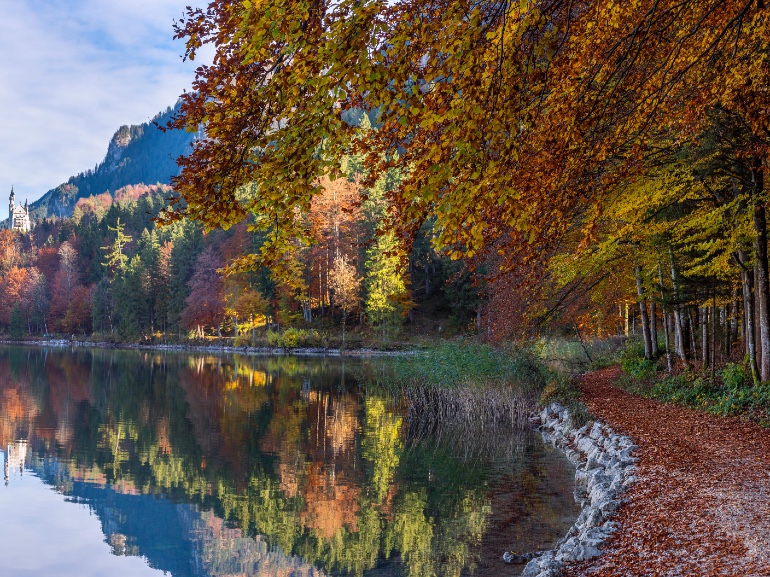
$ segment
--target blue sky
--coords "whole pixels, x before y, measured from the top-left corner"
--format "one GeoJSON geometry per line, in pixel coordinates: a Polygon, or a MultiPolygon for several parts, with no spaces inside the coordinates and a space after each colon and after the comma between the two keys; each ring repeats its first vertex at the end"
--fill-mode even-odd
{"type": "Polygon", "coordinates": [[[78,172],[91,168],[103,159],[110,138],[120,125],[143,123],[174,103],[183,90],[191,85],[199,58],[194,63],[182,61],[183,41],[173,41],[172,21],[181,18],[185,5],[205,5],[203,1],[173,0],[0,0],[0,218],[7,216],[7,199],[11,186],[15,187],[17,199],[32,201],[78,172]]]}

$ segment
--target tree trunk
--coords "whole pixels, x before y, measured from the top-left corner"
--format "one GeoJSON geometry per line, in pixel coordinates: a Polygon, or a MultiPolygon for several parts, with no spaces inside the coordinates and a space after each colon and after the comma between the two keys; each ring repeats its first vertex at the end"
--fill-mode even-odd
{"type": "Polygon", "coordinates": [[[711,318],[712,316],[711,335],[711,357],[710,361],[711,367],[711,380],[713,384],[715,381],[715,369],[717,348],[716,335],[717,316],[716,313],[717,308],[716,305],[716,290],[714,289],[712,295],[711,318]]]}
{"type": "MultiPolygon", "coordinates": [[[[763,204],[756,203],[754,209],[754,218],[755,240],[754,245],[756,266],[755,289],[759,312],[760,351],[760,373],[762,381],[770,381],[770,281],[768,277],[767,228],[765,208],[763,204]]],[[[756,190],[762,191],[761,180],[756,190]]]]}
{"type": "Polygon", "coordinates": [[[693,312],[692,307],[688,307],[689,332],[691,351],[691,355],[694,362],[697,362],[698,357],[697,344],[696,334],[697,330],[697,320],[695,315],[693,312]]]}
{"type": "Polygon", "coordinates": [[[683,361],[687,360],[685,352],[685,344],[682,332],[683,321],[681,311],[680,296],[678,288],[678,276],[676,270],[673,256],[673,252],[670,246],[668,246],[671,270],[671,275],[674,298],[675,302],[673,306],[676,352],[678,357],[683,361]]]}
{"type": "Polygon", "coordinates": [[[618,319],[617,332],[618,336],[622,336],[623,334],[624,321],[623,320],[623,305],[619,303],[618,306],[618,319]]]}
{"type": "Polygon", "coordinates": [[[650,325],[644,297],[644,292],[641,275],[642,271],[641,266],[637,265],[635,270],[636,276],[637,291],[638,291],[642,328],[645,350],[645,356],[648,360],[653,358],[652,342],[650,332],[650,325]]]}
{"type": "Polygon", "coordinates": [[[322,269],[319,263],[318,279],[319,277],[319,296],[321,312],[321,317],[325,316],[325,307],[323,289],[323,284],[322,269]]]}
{"type": "Polygon", "coordinates": [[[700,308],[700,323],[702,342],[702,362],[705,369],[708,366],[709,358],[709,341],[708,337],[709,319],[709,310],[707,305],[700,308]]]}
{"type": "Polygon", "coordinates": [[[655,301],[651,299],[649,307],[650,309],[650,331],[651,343],[653,355],[657,355],[659,350],[657,334],[657,322],[656,305],[655,301]]]}
{"type": "Polygon", "coordinates": [[[739,332],[739,321],[740,307],[739,303],[740,295],[740,289],[735,289],[733,295],[732,317],[730,327],[731,330],[730,335],[731,346],[730,347],[730,354],[732,355],[734,347],[736,346],[740,337],[739,332]]]}
{"type": "Polygon", "coordinates": [[[624,313],[625,311],[624,320],[624,331],[625,337],[630,337],[630,316],[629,307],[628,303],[624,303],[624,313]]]}
{"type": "Polygon", "coordinates": [[[672,364],[670,343],[669,336],[669,320],[664,289],[662,268],[659,261],[658,263],[659,282],[661,302],[665,339],[665,351],[667,363],[667,369],[669,373],[672,372],[672,364]]]}
{"type": "Polygon", "coordinates": [[[757,384],[760,380],[760,375],[757,362],[755,339],[754,314],[753,279],[752,271],[746,266],[747,258],[744,251],[738,251],[736,258],[741,268],[742,287],[744,311],[744,335],[746,343],[746,353],[753,380],[757,384]]]}

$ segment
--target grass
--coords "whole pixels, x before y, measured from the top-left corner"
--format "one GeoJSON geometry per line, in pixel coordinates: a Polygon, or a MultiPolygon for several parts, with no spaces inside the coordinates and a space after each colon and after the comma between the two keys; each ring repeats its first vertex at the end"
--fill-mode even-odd
{"type": "Polygon", "coordinates": [[[623,337],[611,337],[603,340],[596,339],[582,342],[563,338],[547,339],[538,340],[534,346],[538,356],[549,368],[565,375],[573,375],[592,370],[597,370],[618,363],[619,354],[623,349],[627,339],[623,337]]]}
{"type": "Polygon", "coordinates": [[[450,428],[465,435],[477,435],[480,431],[521,430],[529,428],[529,416],[538,406],[558,402],[570,408],[574,425],[581,426],[593,419],[581,401],[581,394],[575,380],[543,356],[543,346],[498,348],[472,342],[446,342],[409,357],[394,360],[388,386],[400,393],[408,401],[410,426],[417,429],[418,435],[432,433],[441,428],[450,428]]]}
{"type": "Polygon", "coordinates": [[[474,388],[507,387],[513,386],[525,390],[541,390],[545,384],[547,377],[536,356],[526,349],[510,347],[505,349],[472,342],[447,341],[411,356],[397,359],[393,363],[394,383],[400,386],[412,386],[416,385],[447,388],[467,387],[474,388]]]}
{"type": "Polygon", "coordinates": [[[520,430],[528,427],[528,419],[551,375],[529,350],[518,348],[500,349],[477,343],[452,341],[445,342],[410,356],[392,360],[386,385],[406,399],[408,408],[407,418],[415,436],[435,434],[438,429],[451,429],[454,434],[477,434],[481,431],[520,430]]]}

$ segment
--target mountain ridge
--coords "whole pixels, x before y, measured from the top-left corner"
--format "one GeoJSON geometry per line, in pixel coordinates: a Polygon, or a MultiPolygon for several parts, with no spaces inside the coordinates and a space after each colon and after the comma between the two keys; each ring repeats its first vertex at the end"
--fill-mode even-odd
{"type": "Polygon", "coordinates": [[[177,158],[188,153],[192,144],[200,133],[190,133],[180,130],[160,130],[171,118],[178,109],[179,103],[174,107],[170,107],[158,114],[149,122],[137,125],[124,125],[117,129],[110,141],[103,161],[90,169],[71,177],[67,181],[48,191],[30,205],[30,216],[34,219],[53,217],[63,218],[71,216],[76,204],[80,199],[98,195],[108,191],[112,192],[129,185],[148,184],[170,184],[171,178],[179,173],[177,158]]]}

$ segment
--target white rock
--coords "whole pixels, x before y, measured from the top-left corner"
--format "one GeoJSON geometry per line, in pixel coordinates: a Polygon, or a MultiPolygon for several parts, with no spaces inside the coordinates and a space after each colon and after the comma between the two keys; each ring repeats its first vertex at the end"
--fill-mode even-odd
{"type": "Polygon", "coordinates": [[[556,550],[548,552],[530,562],[525,569],[524,576],[552,577],[559,574],[562,562],[587,559],[600,554],[600,546],[608,536],[618,528],[618,524],[606,519],[613,515],[622,502],[619,498],[620,493],[636,480],[636,458],[632,454],[637,448],[629,438],[614,432],[609,426],[597,421],[589,429],[587,425],[574,430],[568,410],[559,404],[552,404],[540,413],[541,432],[545,440],[562,449],[567,457],[576,467],[574,495],[583,510],[572,527],[560,541],[556,550]]]}

